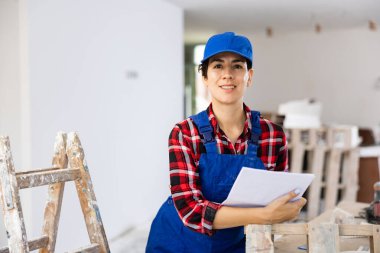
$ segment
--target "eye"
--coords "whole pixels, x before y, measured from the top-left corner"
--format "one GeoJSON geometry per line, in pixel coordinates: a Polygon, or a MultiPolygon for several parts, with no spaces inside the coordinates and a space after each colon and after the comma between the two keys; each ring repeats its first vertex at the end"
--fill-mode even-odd
{"type": "Polygon", "coordinates": [[[232,67],[235,69],[243,69],[243,66],[239,64],[237,64],[232,67]]]}
{"type": "Polygon", "coordinates": [[[215,69],[219,69],[222,68],[222,64],[215,64],[213,68],[215,69]]]}

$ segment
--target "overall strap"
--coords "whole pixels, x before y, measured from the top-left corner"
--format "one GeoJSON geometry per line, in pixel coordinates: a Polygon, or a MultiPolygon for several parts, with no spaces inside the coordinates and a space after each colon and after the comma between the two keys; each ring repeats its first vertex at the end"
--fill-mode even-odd
{"type": "Polygon", "coordinates": [[[207,111],[203,111],[199,113],[190,117],[194,122],[196,126],[197,126],[201,136],[203,136],[202,141],[205,147],[207,153],[218,153],[216,143],[214,136],[213,129],[210,123],[208,116],[207,111]]]}
{"type": "Polygon", "coordinates": [[[261,129],[260,122],[260,112],[256,111],[251,111],[251,122],[252,128],[250,141],[249,139],[248,144],[248,148],[247,155],[250,157],[257,157],[258,142],[262,131],[261,129]]]}

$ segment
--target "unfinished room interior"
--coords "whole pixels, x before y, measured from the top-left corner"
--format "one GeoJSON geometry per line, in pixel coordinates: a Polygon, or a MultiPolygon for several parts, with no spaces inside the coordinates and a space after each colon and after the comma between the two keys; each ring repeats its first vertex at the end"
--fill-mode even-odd
{"type": "MultiPolygon", "coordinates": [[[[173,219],[182,220],[181,226],[200,238],[209,240],[225,229],[241,228],[244,233],[244,250],[211,250],[205,252],[316,253],[343,252],[380,253],[380,0],[287,0],[143,0],[90,0],[0,0],[0,253],[43,252],[111,252],[115,253],[168,252],[146,245],[159,239],[150,233],[164,203],[171,201],[174,210],[173,219]],[[285,204],[292,204],[301,197],[307,200],[296,218],[278,223],[274,220],[216,228],[211,225],[209,231],[195,231],[185,220],[195,209],[188,212],[184,217],[175,198],[179,194],[194,194],[194,187],[186,193],[174,193],[174,181],[191,180],[182,174],[174,179],[172,149],[182,149],[172,145],[173,132],[182,121],[207,109],[215,97],[207,82],[213,77],[205,77],[198,70],[199,64],[207,61],[209,70],[215,55],[239,57],[244,59],[244,67],[251,61],[253,70],[243,68],[251,76],[244,91],[244,105],[262,114],[258,124],[268,122],[284,135],[284,146],[274,152],[284,152],[287,160],[281,173],[263,163],[272,179],[264,182],[264,176],[253,174],[255,170],[248,169],[247,176],[243,176],[241,165],[228,190],[228,199],[250,192],[266,197],[269,204],[260,204],[248,198],[246,204],[227,204],[202,197],[191,200],[201,205],[210,205],[201,210],[202,219],[213,205],[215,223],[225,207],[237,210],[254,209],[267,211],[272,202],[296,189],[298,196],[285,204]],[[245,39],[253,45],[253,59],[229,49],[217,51],[206,59],[207,50],[214,50],[209,39],[224,34],[245,39]],[[243,181],[252,176],[254,181],[243,181]]],[[[182,252],[203,252],[194,249],[187,243],[182,252]]],[[[164,243],[176,245],[184,243],[173,238],[164,243]]],[[[187,175],[204,175],[185,167],[187,175]]],[[[197,145],[207,145],[198,133],[197,145]]],[[[266,146],[261,135],[257,142],[259,147],[266,146]]],[[[251,121],[244,119],[250,133],[251,121]]],[[[235,92],[233,87],[223,95],[235,92]]],[[[216,115],[216,122],[225,130],[216,115]]],[[[268,140],[277,140],[271,134],[268,140]]],[[[193,240],[194,247],[201,243],[193,240]]]]}

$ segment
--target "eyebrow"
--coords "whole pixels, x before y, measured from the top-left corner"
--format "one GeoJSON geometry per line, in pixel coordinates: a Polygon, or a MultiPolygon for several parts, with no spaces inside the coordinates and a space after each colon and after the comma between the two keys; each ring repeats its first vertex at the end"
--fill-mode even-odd
{"type": "MultiPolygon", "coordinates": [[[[225,61],[220,58],[213,58],[215,59],[211,59],[210,62],[210,63],[215,62],[223,62],[225,61]]],[[[245,61],[241,59],[235,59],[231,62],[233,63],[240,62],[244,63],[245,61]]]]}

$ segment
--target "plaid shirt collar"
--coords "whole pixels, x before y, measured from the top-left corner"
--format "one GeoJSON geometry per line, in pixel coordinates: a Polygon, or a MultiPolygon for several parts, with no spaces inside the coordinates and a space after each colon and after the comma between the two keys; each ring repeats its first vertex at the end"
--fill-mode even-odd
{"type": "MultiPolygon", "coordinates": [[[[225,135],[225,134],[221,128],[219,126],[215,115],[212,108],[212,104],[211,102],[209,106],[207,109],[208,117],[215,134],[225,135]]],[[[244,137],[249,136],[250,133],[252,128],[251,121],[251,111],[249,107],[244,103],[243,104],[243,108],[246,114],[246,119],[244,124],[244,128],[241,136],[244,137]]]]}

